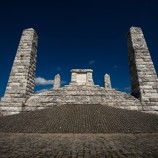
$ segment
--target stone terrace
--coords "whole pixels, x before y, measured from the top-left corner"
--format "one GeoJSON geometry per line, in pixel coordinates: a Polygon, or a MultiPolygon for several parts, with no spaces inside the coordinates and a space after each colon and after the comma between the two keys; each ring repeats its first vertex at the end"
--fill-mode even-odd
{"type": "Polygon", "coordinates": [[[23,108],[24,111],[29,111],[51,107],[55,105],[59,105],[58,106],[66,104],[100,104],[105,105],[122,108],[124,109],[135,110],[142,110],[142,106],[139,100],[133,97],[132,95],[114,90],[115,89],[110,89],[106,90],[105,88],[94,85],[95,86],[86,86],[78,85],[73,86],[69,85],[62,88],[55,89],[51,89],[47,91],[37,94],[32,95],[26,102],[24,107],[23,108]]]}

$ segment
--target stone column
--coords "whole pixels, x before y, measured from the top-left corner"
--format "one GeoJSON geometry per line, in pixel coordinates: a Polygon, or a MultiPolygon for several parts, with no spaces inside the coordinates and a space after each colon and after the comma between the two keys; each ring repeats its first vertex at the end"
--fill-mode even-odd
{"type": "Polygon", "coordinates": [[[6,115],[7,114],[12,114],[21,112],[22,108],[22,105],[30,95],[34,93],[35,78],[36,64],[36,58],[37,44],[38,38],[36,33],[34,29],[30,28],[31,29],[25,29],[22,34],[19,45],[17,51],[12,68],[9,79],[4,96],[1,103],[4,107],[2,109],[7,111],[6,115]]]}
{"type": "Polygon", "coordinates": [[[57,74],[54,79],[54,84],[53,89],[57,89],[60,88],[61,83],[61,79],[59,74],[57,74]]]}
{"type": "Polygon", "coordinates": [[[104,85],[105,89],[111,89],[111,83],[110,76],[107,74],[105,74],[104,79],[104,85]]]}
{"type": "Polygon", "coordinates": [[[77,73],[76,72],[72,72],[71,70],[71,81],[70,85],[76,85],[77,83],[77,73]]]}
{"type": "Polygon", "coordinates": [[[91,72],[87,72],[87,81],[86,85],[94,85],[92,74],[93,71],[89,71],[91,72]]]}
{"type": "Polygon", "coordinates": [[[129,62],[130,75],[131,83],[132,93],[136,98],[140,98],[141,101],[149,102],[158,100],[157,85],[157,77],[156,73],[150,54],[141,28],[135,27],[131,27],[127,37],[128,52],[129,62]]]}

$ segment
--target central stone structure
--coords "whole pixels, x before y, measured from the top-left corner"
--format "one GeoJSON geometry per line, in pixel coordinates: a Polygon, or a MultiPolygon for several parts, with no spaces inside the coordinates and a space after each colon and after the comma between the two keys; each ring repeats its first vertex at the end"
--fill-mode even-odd
{"type": "Polygon", "coordinates": [[[70,85],[94,85],[92,75],[93,70],[89,69],[72,69],[71,72],[71,81],[70,85]]]}

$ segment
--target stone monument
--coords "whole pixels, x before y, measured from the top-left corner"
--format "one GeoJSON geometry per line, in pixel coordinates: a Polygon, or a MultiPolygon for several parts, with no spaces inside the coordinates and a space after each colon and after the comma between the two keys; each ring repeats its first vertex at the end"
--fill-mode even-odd
{"type": "Polygon", "coordinates": [[[59,74],[57,74],[54,79],[54,84],[53,89],[61,88],[60,87],[61,83],[61,79],[59,74]]]}
{"type": "Polygon", "coordinates": [[[93,70],[89,69],[72,69],[71,72],[71,83],[69,84],[74,85],[88,85],[86,86],[90,85],[90,86],[94,85],[92,75],[93,70]]]}
{"type": "Polygon", "coordinates": [[[110,76],[107,74],[105,74],[104,79],[104,85],[105,89],[111,89],[111,83],[110,76]]]}
{"type": "Polygon", "coordinates": [[[131,27],[129,32],[127,36],[128,52],[130,75],[131,82],[132,94],[121,92],[112,88],[111,85],[110,77],[107,73],[104,77],[104,87],[100,87],[99,85],[95,85],[93,81],[93,76],[92,74],[93,70],[89,69],[71,69],[71,82],[63,87],[61,87],[61,80],[59,74],[55,76],[53,88],[39,93],[34,93],[36,62],[37,38],[36,32],[32,29],[28,29],[24,30],[21,38],[20,42],[10,75],[8,83],[6,89],[5,94],[0,104],[0,115],[10,115],[22,112],[26,112],[41,109],[49,108],[55,106],[70,105],[88,105],[86,104],[93,105],[111,106],[124,109],[133,110],[138,110],[144,112],[149,112],[158,114],[158,81],[157,76],[150,54],[141,29],[137,27],[131,27]]]}
{"type": "Polygon", "coordinates": [[[12,68],[9,79],[4,96],[1,103],[3,106],[1,109],[6,111],[11,114],[13,114],[18,113],[22,111],[22,107],[23,103],[29,98],[30,94],[31,96],[34,92],[35,79],[36,63],[36,58],[37,44],[38,38],[36,33],[34,29],[30,28],[23,31],[20,41],[17,51],[12,68]]]}
{"type": "Polygon", "coordinates": [[[157,102],[158,100],[158,81],[156,72],[150,55],[144,36],[142,31],[141,28],[135,27],[131,27],[129,32],[128,34],[127,41],[129,56],[129,64],[131,83],[132,93],[135,97],[140,99],[143,102],[157,102]]]}

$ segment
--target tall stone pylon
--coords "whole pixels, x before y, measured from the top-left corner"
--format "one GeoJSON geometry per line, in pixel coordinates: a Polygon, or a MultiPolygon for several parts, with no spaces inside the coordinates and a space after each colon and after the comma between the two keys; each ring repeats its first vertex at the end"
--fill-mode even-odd
{"type": "Polygon", "coordinates": [[[158,100],[158,89],[157,75],[151,58],[145,39],[142,31],[141,28],[135,27],[131,27],[127,36],[128,53],[129,61],[130,76],[131,82],[132,93],[135,97],[140,99],[143,102],[155,102],[155,104],[158,100]]]}
{"type": "Polygon", "coordinates": [[[105,74],[104,79],[104,88],[107,89],[111,89],[111,83],[110,76],[107,74],[105,74]]]}
{"type": "Polygon", "coordinates": [[[38,42],[38,37],[34,29],[30,28],[29,29],[25,29],[22,34],[19,45],[17,51],[12,68],[9,79],[4,96],[1,103],[1,109],[4,113],[4,115],[9,115],[21,112],[22,110],[22,106],[23,104],[30,95],[34,93],[35,78],[36,64],[36,58],[37,54],[36,54],[38,42]]]}

